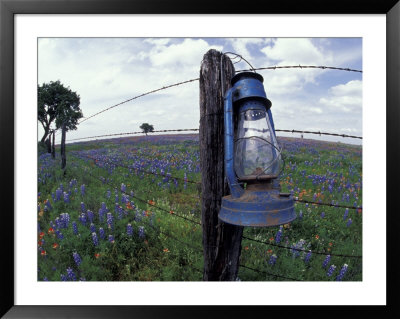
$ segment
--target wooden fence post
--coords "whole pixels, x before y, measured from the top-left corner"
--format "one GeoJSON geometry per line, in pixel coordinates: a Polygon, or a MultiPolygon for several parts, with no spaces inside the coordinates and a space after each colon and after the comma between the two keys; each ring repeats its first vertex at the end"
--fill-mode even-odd
{"type": "Polygon", "coordinates": [[[199,132],[200,152],[200,164],[202,175],[202,189],[201,202],[204,256],[204,264],[203,281],[233,281],[237,279],[243,230],[243,226],[236,226],[224,223],[217,218],[221,204],[221,198],[229,193],[229,188],[225,180],[224,171],[224,94],[231,87],[230,80],[235,73],[234,67],[230,59],[222,53],[212,49],[204,55],[200,71],[200,128],[199,132]]]}
{"type": "MultiPolygon", "coordinates": [[[[65,122],[62,126],[61,146],[61,169],[65,170],[66,165],[66,161],[65,146],[66,133],[66,129],[65,122]]],[[[64,175],[65,175],[65,171],[64,170],[64,175]]]]}
{"type": "Polygon", "coordinates": [[[55,159],[55,130],[53,130],[52,133],[52,143],[51,154],[53,159],[55,159]]]}

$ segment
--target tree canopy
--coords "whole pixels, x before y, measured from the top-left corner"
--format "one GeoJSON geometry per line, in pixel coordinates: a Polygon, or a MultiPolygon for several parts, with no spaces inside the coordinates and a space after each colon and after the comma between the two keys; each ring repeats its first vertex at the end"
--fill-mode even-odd
{"type": "Polygon", "coordinates": [[[151,125],[147,123],[143,123],[140,127],[140,130],[141,128],[143,132],[147,135],[148,132],[153,132],[154,130],[154,129],[153,125],[151,125]]]}
{"type": "Polygon", "coordinates": [[[78,120],[84,116],[79,106],[80,104],[80,96],[75,92],[71,91],[69,87],[64,87],[59,81],[51,82],[49,83],[45,83],[41,86],[38,86],[38,120],[42,125],[45,132],[41,141],[44,142],[50,132],[50,127],[53,122],[55,123],[55,128],[60,129],[64,122],[66,126],[66,130],[73,130],[77,129],[78,120]]]}

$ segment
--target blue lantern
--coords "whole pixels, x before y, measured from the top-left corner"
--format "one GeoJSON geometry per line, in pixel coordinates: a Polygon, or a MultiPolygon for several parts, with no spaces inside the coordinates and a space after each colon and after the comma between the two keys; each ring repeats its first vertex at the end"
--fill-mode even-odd
{"type": "Polygon", "coordinates": [[[277,178],[283,168],[283,162],[280,148],[277,142],[271,110],[271,102],[267,98],[262,82],[263,78],[260,74],[251,72],[242,72],[235,75],[231,81],[232,86],[226,94],[224,103],[225,145],[224,163],[225,167],[225,174],[232,194],[222,198],[221,209],[218,217],[226,223],[243,226],[259,226],[263,227],[279,225],[289,223],[295,219],[294,203],[292,195],[280,192],[280,187],[277,178]]]}

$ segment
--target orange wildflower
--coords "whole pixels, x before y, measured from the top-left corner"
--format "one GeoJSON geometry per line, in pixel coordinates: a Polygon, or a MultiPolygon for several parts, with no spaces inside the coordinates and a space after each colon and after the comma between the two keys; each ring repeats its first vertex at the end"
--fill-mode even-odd
{"type": "Polygon", "coordinates": [[[42,231],[39,235],[39,238],[42,239],[44,237],[45,233],[43,232],[42,231]]]}
{"type": "Polygon", "coordinates": [[[147,202],[151,205],[155,205],[155,202],[151,200],[150,200],[147,202]]]}
{"type": "Polygon", "coordinates": [[[100,256],[100,254],[99,253],[95,253],[94,255],[97,260],[100,256]]]}
{"type": "Polygon", "coordinates": [[[315,235],[315,237],[318,241],[319,238],[319,235],[315,235]]]}
{"type": "Polygon", "coordinates": [[[50,227],[48,230],[49,235],[50,234],[54,233],[54,229],[50,227]]]}
{"type": "Polygon", "coordinates": [[[41,253],[42,256],[45,256],[46,255],[46,251],[44,250],[42,250],[41,253]]]}
{"type": "Polygon", "coordinates": [[[166,248],[162,250],[164,251],[162,252],[168,253],[170,251],[168,250],[170,249],[166,248]]]}
{"type": "Polygon", "coordinates": [[[174,214],[174,211],[172,210],[171,209],[169,213],[171,214],[174,214]]]}
{"type": "Polygon", "coordinates": [[[245,246],[244,249],[247,250],[250,248],[247,246],[245,246]]]}
{"type": "Polygon", "coordinates": [[[269,254],[271,254],[273,252],[272,249],[270,249],[266,252],[269,254]]]}
{"type": "Polygon", "coordinates": [[[57,243],[53,243],[52,248],[55,249],[59,246],[57,243]]]}
{"type": "Polygon", "coordinates": [[[274,237],[272,237],[270,238],[269,239],[270,242],[274,241],[274,237]]]}
{"type": "Polygon", "coordinates": [[[331,241],[328,245],[329,245],[331,248],[333,244],[332,243],[331,241]]]}

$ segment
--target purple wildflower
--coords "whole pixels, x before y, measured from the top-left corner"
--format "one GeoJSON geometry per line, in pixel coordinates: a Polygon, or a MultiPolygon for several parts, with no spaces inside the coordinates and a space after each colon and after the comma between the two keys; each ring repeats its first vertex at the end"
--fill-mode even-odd
{"type": "Polygon", "coordinates": [[[84,196],[85,194],[85,189],[86,191],[85,184],[82,184],[80,190],[81,188],[81,195],[84,196]]]}
{"type": "Polygon", "coordinates": [[[93,222],[94,216],[93,212],[89,210],[87,210],[87,214],[88,218],[91,223],[93,222]]]}
{"type": "Polygon", "coordinates": [[[275,265],[277,258],[278,257],[274,254],[272,255],[271,256],[269,260],[269,264],[271,265],[275,265]]]}
{"type": "Polygon", "coordinates": [[[77,225],[75,221],[73,221],[72,224],[73,231],[76,236],[78,234],[78,230],[77,225]]]}
{"type": "Polygon", "coordinates": [[[349,218],[347,223],[346,226],[349,227],[352,223],[352,219],[350,218],[349,218]]]}
{"type": "Polygon", "coordinates": [[[348,216],[349,212],[349,210],[347,207],[343,216],[343,220],[346,220],[348,216]]]}
{"type": "Polygon", "coordinates": [[[99,234],[101,239],[104,239],[105,237],[105,233],[103,228],[101,228],[103,227],[99,228],[99,234]]]}
{"type": "Polygon", "coordinates": [[[121,192],[125,193],[126,191],[126,186],[123,182],[121,185],[121,192]]]}
{"type": "Polygon", "coordinates": [[[336,268],[336,267],[335,265],[331,265],[328,270],[327,275],[329,277],[331,277],[336,268]]]}
{"type": "Polygon", "coordinates": [[[110,243],[114,243],[115,242],[114,237],[114,236],[110,234],[108,239],[110,243]]]}
{"type": "Polygon", "coordinates": [[[113,230],[114,228],[113,221],[113,217],[111,213],[107,213],[107,220],[108,228],[113,230]]]}
{"type": "Polygon", "coordinates": [[[280,243],[281,239],[282,232],[282,228],[280,228],[277,233],[275,239],[275,241],[277,244],[280,243]]]}
{"type": "Polygon", "coordinates": [[[90,225],[90,232],[92,233],[96,232],[96,228],[94,224],[92,222],[90,225]]]}
{"type": "Polygon", "coordinates": [[[84,213],[86,212],[85,204],[82,202],[81,203],[81,212],[84,213]]]}
{"type": "Polygon", "coordinates": [[[344,264],[340,271],[339,275],[336,277],[336,281],[341,281],[343,278],[346,272],[347,272],[348,266],[347,264],[344,264]]]}
{"type": "Polygon", "coordinates": [[[329,255],[327,255],[322,265],[323,269],[324,267],[325,269],[328,264],[331,258],[331,256],[329,255]]]}
{"type": "Polygon", "coordinates": [[[133,234],[133,229],[131,224],[127,224],[127,235],[131,237],[133,234]]]}
{"type": "Polygon", "coordinates": [[[77,266],[79,267],[81,263],[82,260],[81,259],[80,255],[76,252],[74,252],[73,255],[74,260],[77,266]]]}
{"type": "Polygon", "coordinates": [[[73,269],[69,267],[68,269],[67,267],[67,278],[72,281],[76,281],[76,276],[73,270],[71,270],[73,269]]]}
{"type": "Polygon", "coordinates": [[[96,232],[92,232],[92,238],[94,246],[98,246],[98,238],[96,232]]]}
{"type": "Polygon", "coordinates": [[[309,250],[309,251],[305,257],[304,260],[305,263],[308,263],[310,259],[312,254],[311,250],[309,250]]]}
{"type": "Polygon", "coordinates": [[[145,231],[143,226],[139,226],[138,232],[139,238],[143,239],[145,236],[145,231]]]}

